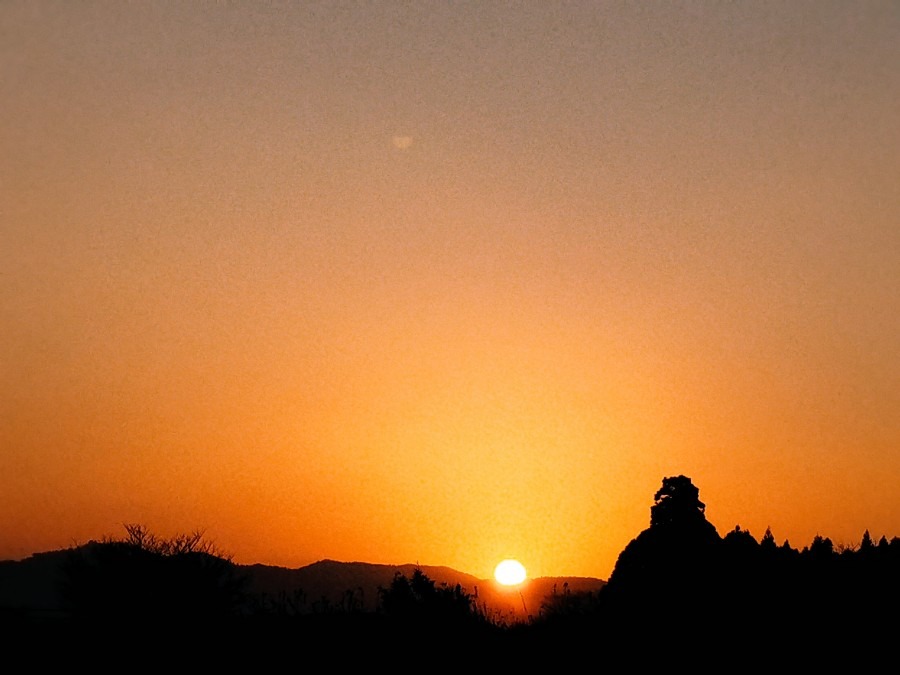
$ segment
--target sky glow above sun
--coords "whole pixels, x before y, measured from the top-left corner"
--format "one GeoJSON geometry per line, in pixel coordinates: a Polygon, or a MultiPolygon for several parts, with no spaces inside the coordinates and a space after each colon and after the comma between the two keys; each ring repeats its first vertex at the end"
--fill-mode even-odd
{"type": "Polygon", "coordinates": [[[900,105],[900,13],[896,2],[819,0],[731,3],[675,2],[357,3],[112,3],[35,1],[0,3],[0,93],[0,560],[122,534],[122,523],[141,523],[163,538],[200,529],[238,562],[297,567],[324,559],[447,566],[488,579],[509,551],[527,562],[530,576],[608,576],[629,541],[647,527],[654,494],[664,476],[689,475],[720,534],[736,527],[802,548],[820,534],[840,544],[900,535],[900,105]]]}

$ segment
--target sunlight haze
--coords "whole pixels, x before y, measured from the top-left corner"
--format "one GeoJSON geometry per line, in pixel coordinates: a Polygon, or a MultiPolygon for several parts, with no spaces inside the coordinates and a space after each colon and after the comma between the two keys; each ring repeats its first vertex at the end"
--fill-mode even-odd
{"type": "Polygon", "coordinates": [[[802,548],[818,534],[844,545],[900,534],[900,10],[898,2],[132,3],[33,1],[0,3],[0,456],[0,560],[122,534],[122,523],[141,523],[163,536],[199,529],[238,562],[298,567],[320,560],[441,565],[491,579],[498,561],[515,556],[533,577],[561,574],[608,578],[622,549],[646,526],[662,477],[685,474],[698,486],[708,519],[722,535],[736,527],[802,548]]]}

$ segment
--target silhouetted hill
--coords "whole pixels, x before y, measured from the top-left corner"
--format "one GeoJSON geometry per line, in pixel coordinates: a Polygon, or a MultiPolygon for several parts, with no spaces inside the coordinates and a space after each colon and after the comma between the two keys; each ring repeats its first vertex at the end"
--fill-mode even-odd
{"type": "Polygon", "coordinates": [[[0,616],[27,614],[33,616],[55,615],[61,611],[61,600],[59,591],[62,575],[63,564],[69,554],[67,549],[55,551],[36,553],[21,561],[0,561],[0,616]]]}

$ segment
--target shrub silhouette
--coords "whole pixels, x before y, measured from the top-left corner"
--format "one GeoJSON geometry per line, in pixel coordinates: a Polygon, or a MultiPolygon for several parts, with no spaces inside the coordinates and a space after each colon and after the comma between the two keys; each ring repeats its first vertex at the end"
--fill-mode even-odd
{"type": "Polygon", "coordinates": [[[378,587],[378,612],[395,628],[414,634],[424,633],[450,635],[465,631],[468,635],[497,628],[477,606],[476,599],[458,584],[454,586],[443,584],[439,586],[417,567],[409,577],[398,571],[387,588],[378,587]]]}
{"type": "Polygon", "coordinates": [[[127,524],[124,539],[106,539],[72,550],[64,564],[61,593],[66,608],[76,619],[119,623],[136,621],[169,625],[214,620],[236,615],[241,605],[242,592],[247,580],[237,572],[229,557],[222,554],[198,532],[167,539],[158,538],[141,525],[127,524]]]}

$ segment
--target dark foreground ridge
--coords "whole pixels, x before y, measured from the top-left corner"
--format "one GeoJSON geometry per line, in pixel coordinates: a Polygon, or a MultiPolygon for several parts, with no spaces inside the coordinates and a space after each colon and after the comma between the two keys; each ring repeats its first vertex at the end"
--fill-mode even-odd
{"type": "Polygon", "coordinates": [[[533,599],[527,615],[491,607],[475,579],[444,568],[398,567],[320,561],[302,577],[284,569],[236,565],[196,534],[161,541],[139,526],[126,526],[127,536],[0,564],[0,637],[35,663],[85,652],[116,666],[115,653],[145,660],[175,658],[258,668],[269,659],[327,659],[333,666],[417,660],[472,667],[580,664],[616,658],[635,666],[665,663],[727,668],[735,665],[793,663],[798,665],[855,663],[862,652],[891,655],[900,626],[900,539],[881,537],[876,543],[866,530],[858,547],[836,547],[830,539],[818,536],[801,551],[777,542],[768,529],[759,541],[739,525],[722,537],[707,520],[698,490],[687,476],[665,477],[651,507],[650,524],[621,551],[610,579],[545,585],[539,602],[533,599]],[[43,573],[43,586],[27,585],[24,570],[43,573]],[[378,584],[367,594],[359,574],[375,575],[378,584]]]}

